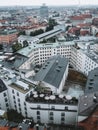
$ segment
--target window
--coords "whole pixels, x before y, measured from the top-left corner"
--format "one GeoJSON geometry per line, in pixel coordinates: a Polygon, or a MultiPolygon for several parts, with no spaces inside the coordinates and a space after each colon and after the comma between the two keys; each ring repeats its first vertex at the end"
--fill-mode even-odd
{"type": "Polygon", "coordinates": [[[19,93],[17,91],[17,96],[19,96],[19,93]]]}
{"type": "Polygon", "coordinates": [[[21,108],[19,108],[20,113],[21,112],[21,108]]]}
{"type": "Polygon", "coordinates": [[[26,103],[24,102],[25,107],[26,105],[26,103]]]}
{"type": "Polygon", "coordinates": [[[14,101],[14,104],[16,104],[16,101],[14,101]]]}
{"type": "Polygon", "coordinates": [[[51,117],[50,116],[50,120],[53,120],[55,118],[51,117]]]}
{"type": "Polygon", "coordinates": [[[20,102],[20,99],[18,97],[18,102],[20,102]]]}
{"type": "Polygon", "coordinates": [[[65,113],[61,113],[61,116],[65,116],[65,113]]]}
{"type": "Polygon", "coordinates": [[[26,117],[27,116],[27,112],[25,112],[26,117]]]}
{"type": "Polygon", "coordinates": [[[41,108],[40,105],[37,105],[37,108],[41,108]]]}
{"type": "Polygon", "coordinates": [[[5,98],[5,102],[9,101],[7,100],[9,99],[5,98]]]}
{"type": "Polygon", "coordinates": [[[37,115],[40,115],[40,111],[37,111],[37,115]]]}
{"type": "Polygon", "coordinates": [[[14,105],[15,109],[17,109],[17,107],[18,106],[14,105]]]}
{"type": "Polygon", "coordinates": [[[65,106],[65,110],[68,110],[68,108],[69,107],[65,106]]]}
{"type": "Polygon", "coordinates": [[[61,121],[65,121],[65,118],[63,117],[62,116],[61,121]]]}
{"type": "Polygon", "coordinates": [[[27,111],[27,109],[28,108],[24,107],[25,111],[27,111]]]}
{"type": "Polygon", "coordinates": [[[6,97],[6,93],[3,93],[4,97],[6,97]]]}
{"type": "Polygon", "coordinates": [[[53,115],[53,112],[50,112],[50,115],[53,115]]]}
{"type": "Polygon", "coordinates": [[[51,109],[55,109],[55,106],[51,106],[51,109]]]}
{"type": "Polygon", "coordinates": [[[13,95],[14,94],[14,90],[12,90],[13,95]]]}
{"type": "Polygon", "coordinates": [[[40,120],[40,116],[36,116],[38,117],[36,118],[40,120]]]}
{"type": "Polygon", "coordinates": [[[19,102],[18,104],[20,106],[21,106],[19,102]]]}
{"type": "Polygon", "coordinates": [[[7,108],[9,106],[7,102],[6,105],[7,108]]]}
{"type": "Polygon", "coordinates": [[[13,99],[15,99],[15,96],[13,96],[13,99]]]}

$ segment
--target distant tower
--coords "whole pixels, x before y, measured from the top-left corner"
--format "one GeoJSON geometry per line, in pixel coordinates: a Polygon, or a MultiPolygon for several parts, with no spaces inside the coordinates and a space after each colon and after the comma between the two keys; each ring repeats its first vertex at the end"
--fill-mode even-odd
{"type": "Polygon", "coordinates": [[[42,19],[48,19],[48,5],[47,7],[44,3],[40,8],[40,15],[42,19]]]}

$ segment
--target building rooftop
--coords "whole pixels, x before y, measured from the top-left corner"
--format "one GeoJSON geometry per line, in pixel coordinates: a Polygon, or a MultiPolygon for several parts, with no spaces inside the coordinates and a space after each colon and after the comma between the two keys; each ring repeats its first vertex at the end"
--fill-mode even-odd
{"type": "Polygon", "coordinates": [[[85,92],[86,94],[90,93],[94,93],[94,92],[98,91],[98,68],[95,68],[95,69],[89,72],[89,74],[86,86],[85,92]]]}
{"type": "Polygon", "coordinates": [[[48,47],[47,48],[49,47],[50,48],[55,48],[56,47],[70,45],[68,46],[73,45],[74,45],[74,42],[72,41],[68,41],[66,42],[60,42],[52,43],[38,44],[31,44],[30,46],[23,48],[16,53],[18,53],[22,55],[30,57],[29,56],[29,54],[35,49],[48,47]]]}
{"type": "Polygon", "coordinates": [[[91,59],[95,62],[98,63],[98,55],[93,51],[86,51],[85,54],[91,59]]]}
{"type": "Polygon", "coordinates": [[[72,97],[69,95],[63,96],[65,95],[54,95],[42,93],[37,93],[36,91],[36,94],[33,94],[26,98],[26,101],[30,103],[35,103],[39,104],[37,103],[51,104],[61,104],[64,105],[62,104],[69,105],[77,105],[78,104],[78,100],[76,98],[72,97]]]}
{"type": "Polygon", "coordinates": [[[0,35],[7,35],[15,33],[17,33],[17,30],[13,29],[15,30],[10,29],[12,30],[4,30],[0,32],[0,35]]]}
{"type": "Polygon", "coordinates": [[[52,85],[56,87],[57,88],[59,88],[59,86],[63,77],[64,74],[67,66],[68,64],[68,60],[65,58],[61,56],[55,56],[53,57],[52,57],[48,60],[47,61],[36,75],[35,74],[34,80],[37,81],[43,81],[52,85]]]}
{"type": "Polygon", "coordinates": [[[2,64],[7,68],[14,69],[12,68],[18,69],[28,58],[25,56],[20,54],[16,54],[8,58],[4,61],[3,62],[2,64]]]}
{"type": "Polygon", "coordinates": [[[11,87],[15,89],[24,94],[25,94],[32,89],[34,89],[36,86],[35,85],[30,83],[31,82],[28,82],[24,79],[20,78],[22,79],[17,80],[17,79],[10,84],[8,85],[11,87]]]}
{"type": "Polygon", "coordinates": [[[39,35],[35,36],[36,38],[41,39],[53,34],[55,34],[57,32],[61,32],[63,30],[59,29],[53,29],[53,30],[43,33],[39,35]]]}
{"type": "Polygon", "coordinates": [[[6,90],[7,90],[7,88],[3,81],[0,79],[0,93],[6,90]]]}
{"type": "Polygon", "coordinates": [[[38,38],[30,36],[24,35],[22,35],[17,38],[23,40],[25,41],[25,40],[29,41],[33,42],[31,41],[38,40],[38,38]]]}
{"type": "Polygon", "coordinates": [[[8,121],[3,119],[1,120],[0,118],[0,126],[4,127],[5,126],[8,124],[8,121]]]}
{"type": "Polygon", "coordinates": [[[97,105],[98,107],[98,68],[95,68],[95,69],[89,72],[89,74],[87,82],[85,91],[85,95],[81,96],[79,100],[79,110],[78,108],[79,112],[79,115],[85,116],[89,116],[93,111],[96,107],[97,105]]]}
{"type": "Polygon", "coordinates": [[[97,105],[98,107],[98,92],[95,93],[87,94],[86,94],[80,97],[79,100],[79,104],[78,111],[79,115],[84,116],[89,116],[93,111],[96,107],[97,105]]]}

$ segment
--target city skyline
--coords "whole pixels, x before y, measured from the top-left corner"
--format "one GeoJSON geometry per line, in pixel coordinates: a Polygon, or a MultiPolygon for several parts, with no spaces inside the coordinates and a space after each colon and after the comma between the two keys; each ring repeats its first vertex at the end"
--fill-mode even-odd
{"type": "Polygon", "coordinates": [[[56,4],[57,6],[61,5],[59,6],[64,5],[62,6],[66,5],[64,6],[69,5],[80,5],[78,4],[83,5],[97,5],[98,4],[98,0],[92,0],[94,1],[90,0],[89,1],[81,0],[68,0],[70,1],[65,0],[61,0],[56,2],[55,0],[54,2],[51,0],[35,0],[37,1],[33,0],[24,0],[26,1],[22,0],[21,1],[19,0],[14,0],[16,1],[12,0],[2,0],[4,1],[0,1],[0,6],[11,6],[18,5],[23,6],[21,5],[26,6],[26,5],[29,6],[39,6],[43,4],[43,3],[47,3],[45,4],[51,6],[51,5],[55,6],[56,4]]]}

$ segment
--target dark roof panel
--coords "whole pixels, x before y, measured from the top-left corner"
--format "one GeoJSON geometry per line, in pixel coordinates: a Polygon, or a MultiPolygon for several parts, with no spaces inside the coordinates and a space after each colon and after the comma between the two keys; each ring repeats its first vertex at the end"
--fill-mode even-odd
{"type": "Polygon", "coordinates": [[[0,92],[7,90],[7,88],[3,81],[0,79],[0,92]]]}
{"type": "Polygon", "coordinates": [[[68,60],[65,58],[61,56],[55,56],[53,57],[48,60],[47,61],[40,70],[35,76],[34,80],[37,81],[44,81],[56,87],[57,88],[58,88],[60,84],[64,74],[67,66],[68,64],[68,60]]]}

